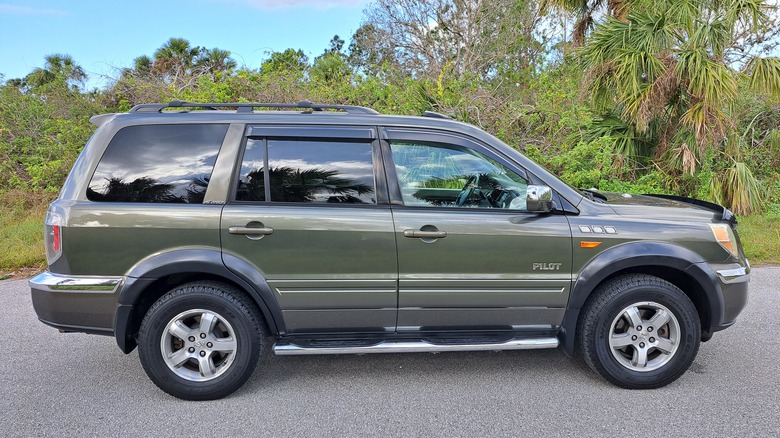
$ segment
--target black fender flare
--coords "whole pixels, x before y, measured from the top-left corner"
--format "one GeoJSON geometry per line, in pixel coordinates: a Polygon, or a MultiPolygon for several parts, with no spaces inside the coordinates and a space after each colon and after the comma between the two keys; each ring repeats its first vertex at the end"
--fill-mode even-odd
{"type": "Polygon", "coordinates": [[[700,255],[686,248],[666,242],[642,241],[623,244],[608,249],[590,260],[580,273],[572,288],[559,335],[559,339],[566,354],[572,357],[575,348],[577,326],[581,309],[594,291],[604,280],[618,272],[633,268],[644,267],[657,267],[672,268],[688,276],[700,285],[706,294],[708,309],[711,318],[709,327],[704,327],[705,331],[722,323],[725,307],[721,287],[715,272],[700,255]]]}
{"type": "Polygon", "coordinates": [[[281,310],[277,300],[268,284],[259,272],[247,262],[234,256],[225,255],[217,248],[188,248],[169,251],[149,257],[133,267],[127,275],[119,293],[114,324],[114,334],[118,345],[124,353],[130,353],[136,346],[135,337],[140,321],[134,321],[134,307],[148,286],[160,279],[170,275],[194,273],[207,274],[225,278],[238,285],[256,302],[266,321],[272,334],[284,334],[285,330],[281,310]]]}

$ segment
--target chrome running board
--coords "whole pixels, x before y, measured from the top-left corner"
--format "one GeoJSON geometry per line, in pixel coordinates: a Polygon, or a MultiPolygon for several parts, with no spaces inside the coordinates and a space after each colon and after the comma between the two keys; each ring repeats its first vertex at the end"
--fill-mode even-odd
{"type": "Polygon", "coordinates": [[[343,354],[397,353],[405,353],[428,352],[433,353],[453,351],[491,351],[537,349],[557,348],[559,344],[558,338],[553,337],[543,338],[515,339],[497,343],[448,344],[437,344],[422,340],[398,341],[383,341],[372,345],[341,346],[336,343],[331,346],[303,346],[290,343],[276,344],[273,348],[275,355],[310,355],[343,354]]]}

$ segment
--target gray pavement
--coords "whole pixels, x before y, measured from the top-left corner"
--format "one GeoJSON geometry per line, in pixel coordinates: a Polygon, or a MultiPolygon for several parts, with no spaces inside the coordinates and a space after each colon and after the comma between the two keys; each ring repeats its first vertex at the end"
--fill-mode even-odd
{"type": "Polygon", "coordinates": [[[183,402],[160,391],[146,378],[135,352],[124,356],[111,338],[81,334],[61,334],[36,320],[25,280],[0,281],[0,326],[5,334],[0,338],[0,436],[326,436],[780,436],[780,318],[780,267],[755,268],[750,301],[736,325],[703,344],[691,369],[679,380],[664,388],[647,391],[628,391],[611,386],[589,370],[580,358],[570,359],[557,350],[502,352],[347,356],[271,357],[263,361],[247,385],[228,398],[211,402],[183,402]]]}

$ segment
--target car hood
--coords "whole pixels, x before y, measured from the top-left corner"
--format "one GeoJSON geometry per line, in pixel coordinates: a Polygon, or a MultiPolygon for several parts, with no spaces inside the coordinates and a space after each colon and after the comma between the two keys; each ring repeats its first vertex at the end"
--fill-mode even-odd
{"type": "Polygon", "coordinates": [[[637,195],[597,191],[595,197],[601,195],[603,202],[608,205],[618,214],[624,216],[641,216],[650,219],[666,219],[682,221],[725,221],[736,224],[736,220],[733,214],[726,208],[717,204],[692,198],[669,195],[637,195]]]}

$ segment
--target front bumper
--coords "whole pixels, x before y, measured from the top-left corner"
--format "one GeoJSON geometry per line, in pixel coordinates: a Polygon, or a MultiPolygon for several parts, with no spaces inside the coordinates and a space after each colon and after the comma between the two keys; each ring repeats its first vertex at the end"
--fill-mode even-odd
{"type": "Polygon", "coordinates": [[[723,299],[723,314],[720,325],[712,328],[712,331],[718,331],[733,325],[737,317],[745,307],[748,301],[748,286],[751,276],[751,269],[749,263],[745,259],[745,265],[740,265],[736,264],[728,266],[718,266],[715,270],[723,299]]]}
{"type": "Polygon", "coordinates": [[[39,320],[46,324],[67,332],[81,332],[108,335],[112,335],[114,318],[117,305],[118,292],[124,281],[124,277],[71,276],[53,273],[47,271],[29,280],[33,305],[39,320]]]}

